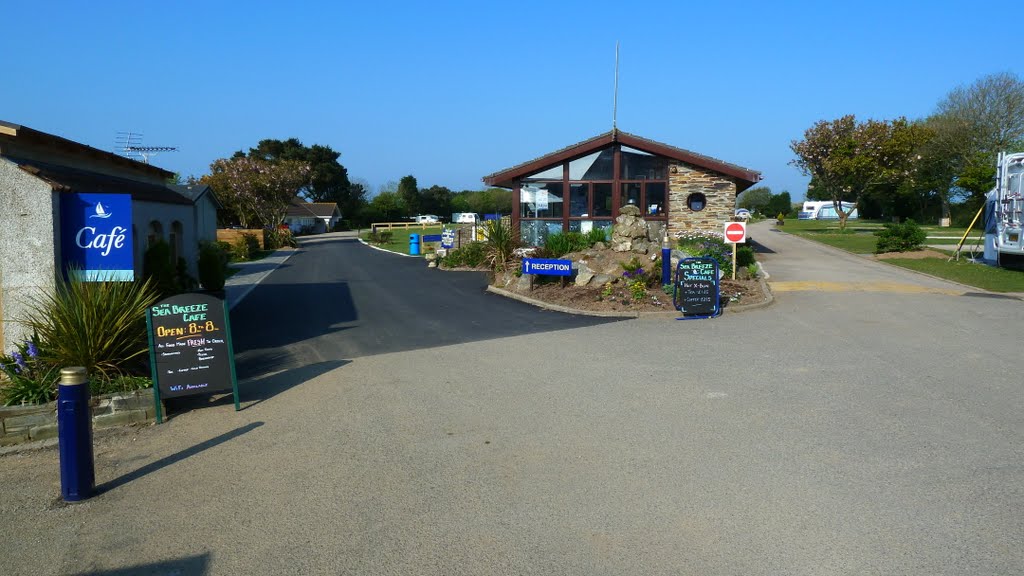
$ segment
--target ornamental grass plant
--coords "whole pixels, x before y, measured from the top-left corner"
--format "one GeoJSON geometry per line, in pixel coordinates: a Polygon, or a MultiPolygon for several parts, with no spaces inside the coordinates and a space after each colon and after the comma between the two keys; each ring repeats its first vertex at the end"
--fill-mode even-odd
{"type": "Polygon", "coordinates": [[[110,281],[86,282],[76,279],[78,275],[72,272],[68,281],[58,281],[52,290],[29,300],[29,310],[22,323],[37,337],[39,359],[55,367],[84,366],[91,377],[110,380],[114,377],[143,371],[148,349],[145,315],[146,309],[158,300],[158,294],[151,280],[127,282],[110,281]]]}
{"type": "Polygon", "coordinates": [[[491,220],[486,223],[485,257],[488,267],[495,271],[505,271],[510,264],[516,260],[515,251],[522,246],[519,236],[515,233],[510,225],[506,224],[501,219],[491,220]]]}

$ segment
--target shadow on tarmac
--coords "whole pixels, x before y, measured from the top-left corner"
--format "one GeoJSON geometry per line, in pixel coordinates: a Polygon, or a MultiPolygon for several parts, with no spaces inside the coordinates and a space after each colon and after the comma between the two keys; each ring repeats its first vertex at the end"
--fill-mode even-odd
{"type": "Polygon", "coordinates": [[[249,402],[241,408],[245,410],[295,386],[302,384],[319,376],[351,362],[347,360],[338,360],[334,361],[326,361],[302,366],[239,383],[239,390],[242,402],[249,402]]]}
{"type": "Polygon", "coordinates": [[[209,572],[211,555],[208,551],[206,553],[158,562],[139,564],[123,568],[104,570],[93,570],[77,573],[72,576],[131,576],[144,574],[195,576],[203,576],[209,572]]]}
{"type": "Polygon", "coordinates": [[[96,490],[97,494],[106,493],[135,480],[199,453],[233,439],[263,425],[263,421],[257,421],[222,434],[166,457],[160,459],[98,486],[96,490]]]}

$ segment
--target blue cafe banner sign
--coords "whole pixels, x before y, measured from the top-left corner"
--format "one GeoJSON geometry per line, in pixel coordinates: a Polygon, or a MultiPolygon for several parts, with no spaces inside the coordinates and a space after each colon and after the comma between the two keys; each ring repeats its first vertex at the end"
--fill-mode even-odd
{"type": "Polygon", "coordinates": [[[131,196],[127,194],[61,193],[61,231],[62,269],[77,269],[79,278],[85,281],[118,280],[129,281],[134,280],[134,255],[132,243],[132,209],[131,196]]]}

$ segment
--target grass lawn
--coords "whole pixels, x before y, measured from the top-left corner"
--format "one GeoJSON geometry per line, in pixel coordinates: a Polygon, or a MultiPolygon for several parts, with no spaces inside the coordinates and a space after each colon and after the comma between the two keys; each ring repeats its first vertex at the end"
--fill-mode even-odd
{"type": "Polygon", "coordinates": [[[884,262],[976,287],[995,292],[1024,292],[1024,272],[989,266],[970,262],[963,259],[951,262],[941,258],[927,258],[923,259],[886,259],[884,262]]]}
{"type": "MultiPolygon", "coordinates": [[[[394,229],[390,242],[383,244],[372,244],[375,246],[391,251],[404,254],[409,254],[409,238],[410,234],[418,234],[422,237],[424,235],[434,235],[441,234],[442,226],[434,226],[423,228],[394,229]]],[[[369,230],[360,234],[360,238],[369,243],[369,230]]],[[[421,242],[421,255],[426,252],[424,246],[421,242]]]]}
{"type": "MultiPolygon", "coordinates": [[[[906,259],[884,259],[885,263],[907,268],[964,284],[995,292],[1024,292],[1024,272],[973,263],[964,259],[950,262],[942,258],[906,259]]],[[[788,220],[779,230],[858,254],[873,254],[877,245],[877,239],[872,232],[881,228],[881,223],[865,221],[850,221],[845,232],[839,232],[837,221],[788,220]]],[[[925,243],[948,246],[948,251],[952,252],[966,228],[943,228],[936,226],[922,226],[929,236],[925,243]],[[933,238],[933,236],[943,236],[956,238],[933,238]]],[[[964,246],[969,247],[976,243],[977,231],[973,229],[964,246]]]]}

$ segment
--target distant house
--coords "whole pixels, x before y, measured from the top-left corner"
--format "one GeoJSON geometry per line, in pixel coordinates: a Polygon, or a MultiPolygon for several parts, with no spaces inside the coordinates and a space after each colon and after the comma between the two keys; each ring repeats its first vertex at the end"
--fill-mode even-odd
{"type": "Polygon", "coordinates": [[[294,233],[321,233],[333,230],[336,224],[343,217],[336,203],[311,203],[296,197],[289,207],[283,223],[294,233]]]}
{"type": "MultiPolygon", "coordinates": [[[[184,258],[190,273],[196,275],[199,240],[215,239],[217,200],[209,190],[182,190],[166,183],[174,176],[172,172],[60,137],[23,126],[0,121],[0,206],[5,207],[0,213],[0,350],[6,351],[26,335],[17,320],[24,315],[27,300],[54,286],[56,279],[65,273],[67,255],[62,254],[62,244],[82,240],[62,230],[62,225],[72,221],[64,201],[82,194],[101,194],[130,200],[131,253],[122,263],[125,274],[141,279],[143,271],[143,255],[150,244],[161,239],[169,244],[174,258],[184,258]]],[[[104,216],[102,206],[95,206],[96,216],[104,216]]],[[[102,222],[101,217],[88,222],[102,222]]]]}

